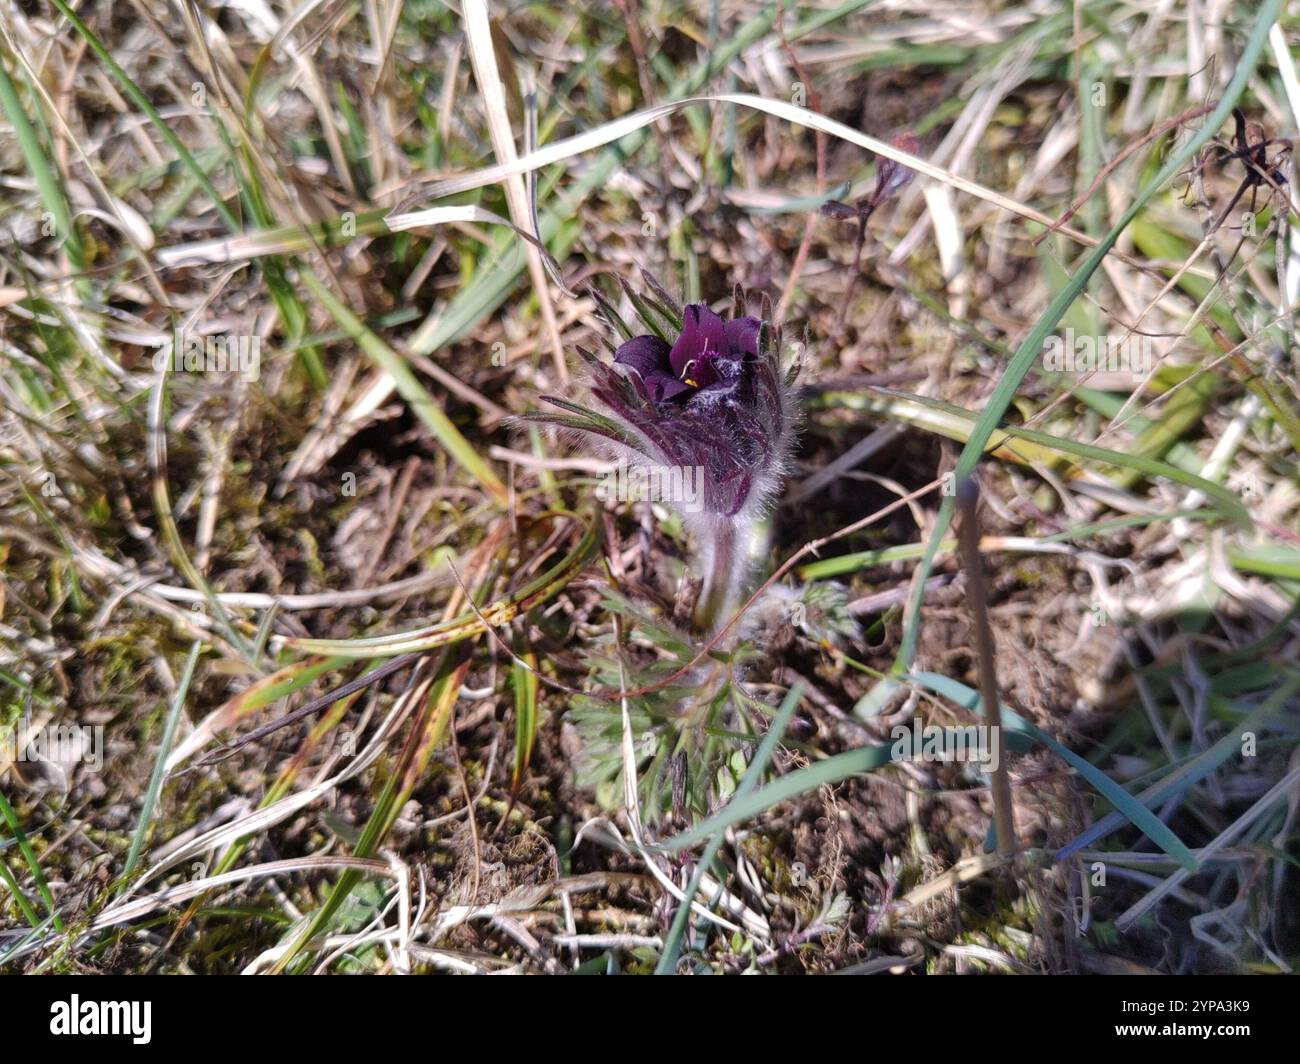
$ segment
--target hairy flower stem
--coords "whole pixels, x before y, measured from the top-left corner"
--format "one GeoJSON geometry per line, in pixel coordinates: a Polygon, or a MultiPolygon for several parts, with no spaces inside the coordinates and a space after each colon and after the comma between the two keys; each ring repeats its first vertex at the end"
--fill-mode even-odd
{"type": "Polygon", "coordinates": [[[711,637],[728,620],[739,603],[754,555],[753,535],[743,534],[739,523],[721,519],[715,526],[705,556],[704,582],[696,609],[695,622],[699,629],[711,637]]]}

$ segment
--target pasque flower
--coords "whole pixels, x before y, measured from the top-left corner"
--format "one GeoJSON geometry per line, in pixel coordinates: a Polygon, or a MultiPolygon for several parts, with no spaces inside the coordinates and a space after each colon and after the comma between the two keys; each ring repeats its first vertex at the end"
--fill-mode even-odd
{"type": "Polygon", "coordinates": [[[757,527],[781,480],[797,426],[793,382],[797,366],[785,373],[780,366],[780,329],[768,321],[743,313],[742,299],[737,298],[737,313],[726,321],[703,303],[679,307],[651,276],[644,275],[652,294],[627,293],[649,331],[636,336],[601,295],[594,294],[605,318],[626,338],[608,363],[581,351],[590,369],[590,392],[602,409],[598,412],[555,396],[542,397],[567,413],[532,416],[600,440],[611,455],[647,470],[689,470],[702,481],[701,499],[680,514],[699,542],[705,587],[697,617],[704,627],[713,627],[735,602],[758,548],[757,527]]]}

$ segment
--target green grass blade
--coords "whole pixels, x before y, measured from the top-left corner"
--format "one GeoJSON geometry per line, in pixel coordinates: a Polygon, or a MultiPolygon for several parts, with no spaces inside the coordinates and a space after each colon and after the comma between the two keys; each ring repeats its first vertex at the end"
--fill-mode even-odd
{"type": "Polygon", "coordinates": [[[514,691],[515,717],[515,744],[511,791],[512,798],[517,794],[531,757],[539,726],[538,701],[539,680],[536,670],[538,666],[537,654],[530,651],[521,654],[521,661],[515,661],[512,666],[512,683],[514,691]]]}
{"type": "Polygon", "coordinates": [[[167,716],[159,748],[138,821],[120,879],[125,883],[137,866],[148,834],[149,826],[161,792],[166,773],[166,764],[203,644],[197,639],[191,646],[182,675],[167,716]]]}
{"type": "MultiPolygon", "coordinates": [[[[53,896],[34,851],[5,795],[0,790],[0,815],[10,830],[22,856],[27,864],[55,928],[61,931],[63,926],[55,906],[53,896]]],[[[20,908],[34,927],[41,922],[39,918],[21,893],[6,867],[0,861],[0,867],[5,867],[5,878],[20,908]]]]}
{"type": "Polygon", "coordinates": [[[57,234],[64,238],[69,260],[75,269],[81,270],[85,264],[81,243],[72,223],[71,216],[61,183],[52,170],[36,133],[23,109],[15,85],[0,62],[0,108],[8,118],[41,197],[42,202],[53,217],[57,234]]]}
{"type": "MultiPolygon", "coordinates": [[[[1079,295],[1128,225],[1133,221],[1153,195],[1184,166],[1223,126],[1246,88],[1282,6],[1282,0],[1264,0],[1226,92],[1199,132],[1172,156],[1145,187],[1050,305],[1017,351],[994,390],[953,470],[958,482],[970,476],[983,455],[991,435],[1001,421],[1029,369],[1042,352],[1044,342],[1079,295]]],[[[908,621],[894,666],[894,673],[906,672],[915,656],[926,582],[933,568],[934,558],[955,514],[955,497],[944,497],[934,525],[927,553],[919,565],[907,611],[908,621]]]]}
{"type": "MultiPolygon", "coordinates": [[[[1190,871],[1196,871],[1196,858],[1178,836],[1137,799],[1098,768],[1057,742],[1049,735],[1009,708],[1002,707],[1004,727],[1029,736],[1047,747],[1067,762],[1156,845],[1190,871]]],[[[983,716],[982,700],[977,692],[963,684],[943,675],[925,672],[910,674],[911,680],[983,716]]]]}
{"type": "MultiPolygon", "coordinates": [[[[1300,688],[1300,678],[1293,677],[1206,750],[1180,766],[1167,777],[1137,796],[1144,806],[1154,809],[1207,777],[1234,755],[1241,752],[1243,735],[1260,728],[1281,712],[1300,688]]],[[[1057,859],[1063,860],[1107,835],[1121,824],[1124,818],[1122,813],[1116,811],[1106,815],[1056,853],[1057,859]]]]}
{"type": "Polygon", "coordinates": [[[712,816],[653,848],[672,853],[700,842],[721,831],[750,819],[778,803],[792,799],[826,784],[833,784],[853,776],[870,772],[891,763],[891,745],[860,748],[830,757],[785,776],[743,797],[737,797],[712,816]]]}

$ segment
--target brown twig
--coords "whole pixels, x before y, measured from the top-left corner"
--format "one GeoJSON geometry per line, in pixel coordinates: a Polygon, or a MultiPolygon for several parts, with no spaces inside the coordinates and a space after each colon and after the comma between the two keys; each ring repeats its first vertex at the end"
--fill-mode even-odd
{"type": "Polygon", "coordinates": [[[979,490],[974,479],[965,479],[957,489],[957,504],[961,515],[959,539],[967,573],[967,586],[974,624],[974,633],[979,666],[979,686],[989,730],[998,753],[991,780],[998,853],[1003,858],[1013,857],[1017,849],[1010,782],[1006,764],[996,672],[995,651],[989,612],[987,591],[979,547],[980,535],[978,514],[979,490]]]}

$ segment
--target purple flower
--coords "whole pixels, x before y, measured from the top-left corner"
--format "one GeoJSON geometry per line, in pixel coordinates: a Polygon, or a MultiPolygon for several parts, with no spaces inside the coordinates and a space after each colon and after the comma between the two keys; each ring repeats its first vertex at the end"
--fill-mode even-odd
{"type": "Polygon", "coordinates": [[[548,395],[541,398],[565,413],[530,414],[528,420],[546,422],[603,443],[605,452],[659,483],[691,488],[682,498],[662,491],[656,501],[674,506],[697,540],[696,568],[706,576],[696,617],[699,626],[709,630],[727,615],[763,545],[758,522],[780,483],[795,434],[797,413],[793,384],[797,366],[784,373],[780,365],[780,327],[740,311],[727,322],[703,303],[680,308],[650,275],[643,273],[652,296],[623,287],[648,331],[636,336],[600,292],[591,292],[604,318],[625,337],[610,363],[579,349],[590,370],[589,387],[595,406],[548,395]]]}
{"type": "Polygon", "coordinates": [[[703,485],[702,514],[717,517],[757,516],[779,482],[794,433],[794,407],[789,384],[778,363],[776,330],[755,316],[740,316],[725,322],[705,304],[691,304],[672,315],[680,322],[672,342],[656,333],[633,336],[616,349],[612,365],[584,353],[591,371],[591,392],[610,417],[550,395],[543,399],[578,416],[537,415],[533,417],[610,441],[614,455],[643,466],[701,471],[703,485]]]}

